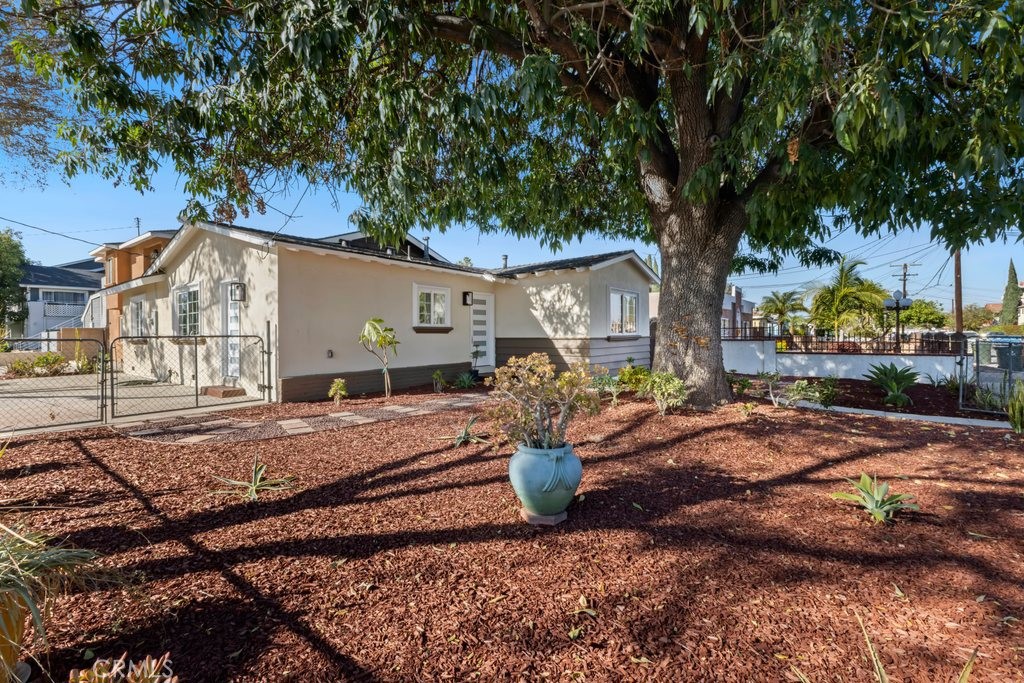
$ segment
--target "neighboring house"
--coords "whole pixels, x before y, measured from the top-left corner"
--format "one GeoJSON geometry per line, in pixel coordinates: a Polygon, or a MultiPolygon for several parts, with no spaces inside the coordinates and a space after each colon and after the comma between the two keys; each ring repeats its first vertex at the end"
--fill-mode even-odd
{"type": "Polygon", "coordinates": [[[167,243],[173,238],[177,231],[166,231],[150,231],[137,236],[123,243],[107,243],[90,252],[91,259],[74,263],[89,264],[90,268],[102,274],[104,290],[90,297],[82,314],[81,326],[88,328],[105,328],[107,341],[112,340],[123,333],[124,299],[120,295],[106,293],[109,288],[141,277],[167,243]]]}
{"type": "Polygon", "coordinates": [[[11,332],[13,337],[36,338],[48,331],[79,326],[79,322],[88,298],[102,286],[102,277],[97,273],[57,266],[30,265],[25,266],[20,285],[26,294],[28,316],[24,322],[12,326],[11,332]]]}
{"type": "MultiPolygon", "coordinates": [[[[449,263],[424,243],[409,237],[399,249],[384,249],[358,232],[313,239],[201,221],[183,226],[141,272],[132,268],[132,279],[105,288],[110,335],[250,335],[268,339],[272,370],[268,383],[276,401],[323,399],[333,378],[345,378],[350,394],[381,390],[381,371],[377,361],[358,344],[357,337],[366,319],[378,316],[395,329],[400,345],[390,367],[395,388],[429,384],[434,370],[440,370],[449,378],[472,367],[471,350],[478,350],[477,368],[485,373],[514,355],[544,350],[562,367],[579,360],[616,369],[632,356],[638,364],[649,364],[647,291],[659,279],[635,252],[629,251],[488,270],[449,263]]],[[[225,357],[220,382],[229,386],[240,382],[237,357],[225,357]]],[[[133,344],[134,364],[149,363],[154,377],[166,372],[159,357],[141,360],[145,344],[133,344]]],[[[128,242],[96,257],[133,248],[128,242]]],[[[222,353],[237,354],[237,345],[226,344],[222,353]]]]}
{"type": "MultiPolygon", "coordinates": [[[[749,333],[754,325],[754,302],[742,298],[742,289],[734,285],[730,285],[723,297],[721,320],[721,333],[723,338],[734,337],[749,333]]],[[[654,319],[658,317],[658,311],[660,300],[660,292],[650,292],[649,297],[650,318],[654,319]]]]}

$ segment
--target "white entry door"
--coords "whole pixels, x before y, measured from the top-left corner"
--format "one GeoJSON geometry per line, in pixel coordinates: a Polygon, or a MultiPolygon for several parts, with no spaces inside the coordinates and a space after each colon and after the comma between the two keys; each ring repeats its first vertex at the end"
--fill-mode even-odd
{"type": "Polygon", "coordinates": [[[236,379],[240,377],[240,326],[240,312],[241,304],[237,301],[231,301],[230,292],[230,284],[225,284],[223,288],[223,333],[227,338],[223,340],[223,377],[236,379]]]}
{"type": "Polygon", "coordinates": [[[478,370],[489,371],[493,369],[495,364],[494,314],[494,294],[480,293],[474,292],[471,310],[471,350],[479,353],[475,365],[478,370]]]}

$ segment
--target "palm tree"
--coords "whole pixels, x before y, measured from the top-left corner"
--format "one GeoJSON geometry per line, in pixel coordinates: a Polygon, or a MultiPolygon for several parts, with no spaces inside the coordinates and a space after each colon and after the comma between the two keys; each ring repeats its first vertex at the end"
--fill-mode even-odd
{"type": "Polygon", "coordinates": [[[796,313],[807,311],[804,301],[804,295],[798,291],[792,290],[783,292],[774,291],[763,299],[759,308],[764,315],[774,318],[780,324],[780,333],[785,333],[797,320],[796,313]]]}
{"type": "Polygon", "coordinates": [[[820,328],[832,328],[834,333],[838,337],[840,330],[857,325],[862,325],[866,319],[876,316],[881,309],[886,294],[882,287],[873,281],[863,278],[857,271],[858,267],[864,265],[864,261],[857,260],[849,261],[842,257],[835,275],[831,282],[814,290],[811,308],[811,320],[820,328]]]}

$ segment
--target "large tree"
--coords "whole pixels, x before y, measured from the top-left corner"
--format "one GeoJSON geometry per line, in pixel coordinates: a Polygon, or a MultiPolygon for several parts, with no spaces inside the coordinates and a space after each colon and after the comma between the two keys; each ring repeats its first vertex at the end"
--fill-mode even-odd
{"type": "Polygon", "coordinates": [[[9,331],[10,324],[25,321],[28,313],[25,298],[25,292],[21,285],[25,266],[27,262],[20,235],[8,228],[0,230],[0,339],[9,331]]]}
{"type": "Polygon", "coordinates": [[[901,313],[901,325],[905,328],[937,328],[945,325],[947,316],[935,302],[924,299],[915,299],[907,309],[901,313]]]}
{"type": "Polygon", "coordinates": [[[945,3],[754,0],[518,0],[339,0],[321,3],[292,0],[180,0],[160,3],[66,0],[45,15],[72,50],[55,68],[79,86],[81,103],[100,114],[100,126],[72,133],[79,154],[68,159],[70,172],[93,168],[144,189],[158,164],[169,161],[186,176],[185,188],[227,220],[260,206],[264,196],[296,180],[358,191],[367,208],[358,217],[363,227],[392,242],[414,227],[439,228],[464,224],[538,238],[558,248],[588,233],[647,240],[659,246],[663,277],[654,365],[685,378],[697,403],[708,404],[728,397],[720,346],[721,299],[732,267],[775,267],[791,253],[809,262],[830,255],[817,244],[834,228],[851,226],[865,234],[930,225],[934,236],[954,246],[1004,233],[1019,219],[1024,131],[1020,118],[1023,0],[954,0],[945,3]]]}
{"type": "Polygon", "coordinates": [[[999,317],[999,323],[1002,325],[1013,325],[1018,323],[1018,311],[1021,305],[1022,290],[1012,258],[1009,264],[1008,277],[1004,292],[1001,311],[999,317]]]}

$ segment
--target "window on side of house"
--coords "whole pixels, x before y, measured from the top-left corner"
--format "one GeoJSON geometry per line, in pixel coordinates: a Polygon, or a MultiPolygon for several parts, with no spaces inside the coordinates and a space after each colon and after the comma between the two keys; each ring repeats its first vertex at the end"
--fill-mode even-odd
{"type": "Polygon", "coordinates": [[[196,336],[200,334],[200,301],[198,285],[190,285],[176,290],[174,304],[174,326],[175,334],[181,336],[196,336]]]}
{"type": "Polygon", "coordinates": [[[42,300],[47,303],[68,304],[85,304],[86,296],[84,292],[57,291],[53,290],[42,290],[41,293],[42,300]]]}
{"type": "Polygon", "coordinates": [[[135,337],[145,336],[147,332],[142,300],[137,299],[130,301],[129,307],[129,335],[135,337]]]}
{"type": "Polygon", "coordinates": [[[610,331],[612,335],[638,335],[638,310],[639,294],[634,292],[612,289],[610,299],[610,331]]]}
{"type": "Polygon", "coordinates": [[[451,319],[451,288],[415,284],[414,289],[414,302],[415,308],[414,325],[422,327],[449,327],[451,319]]]}

